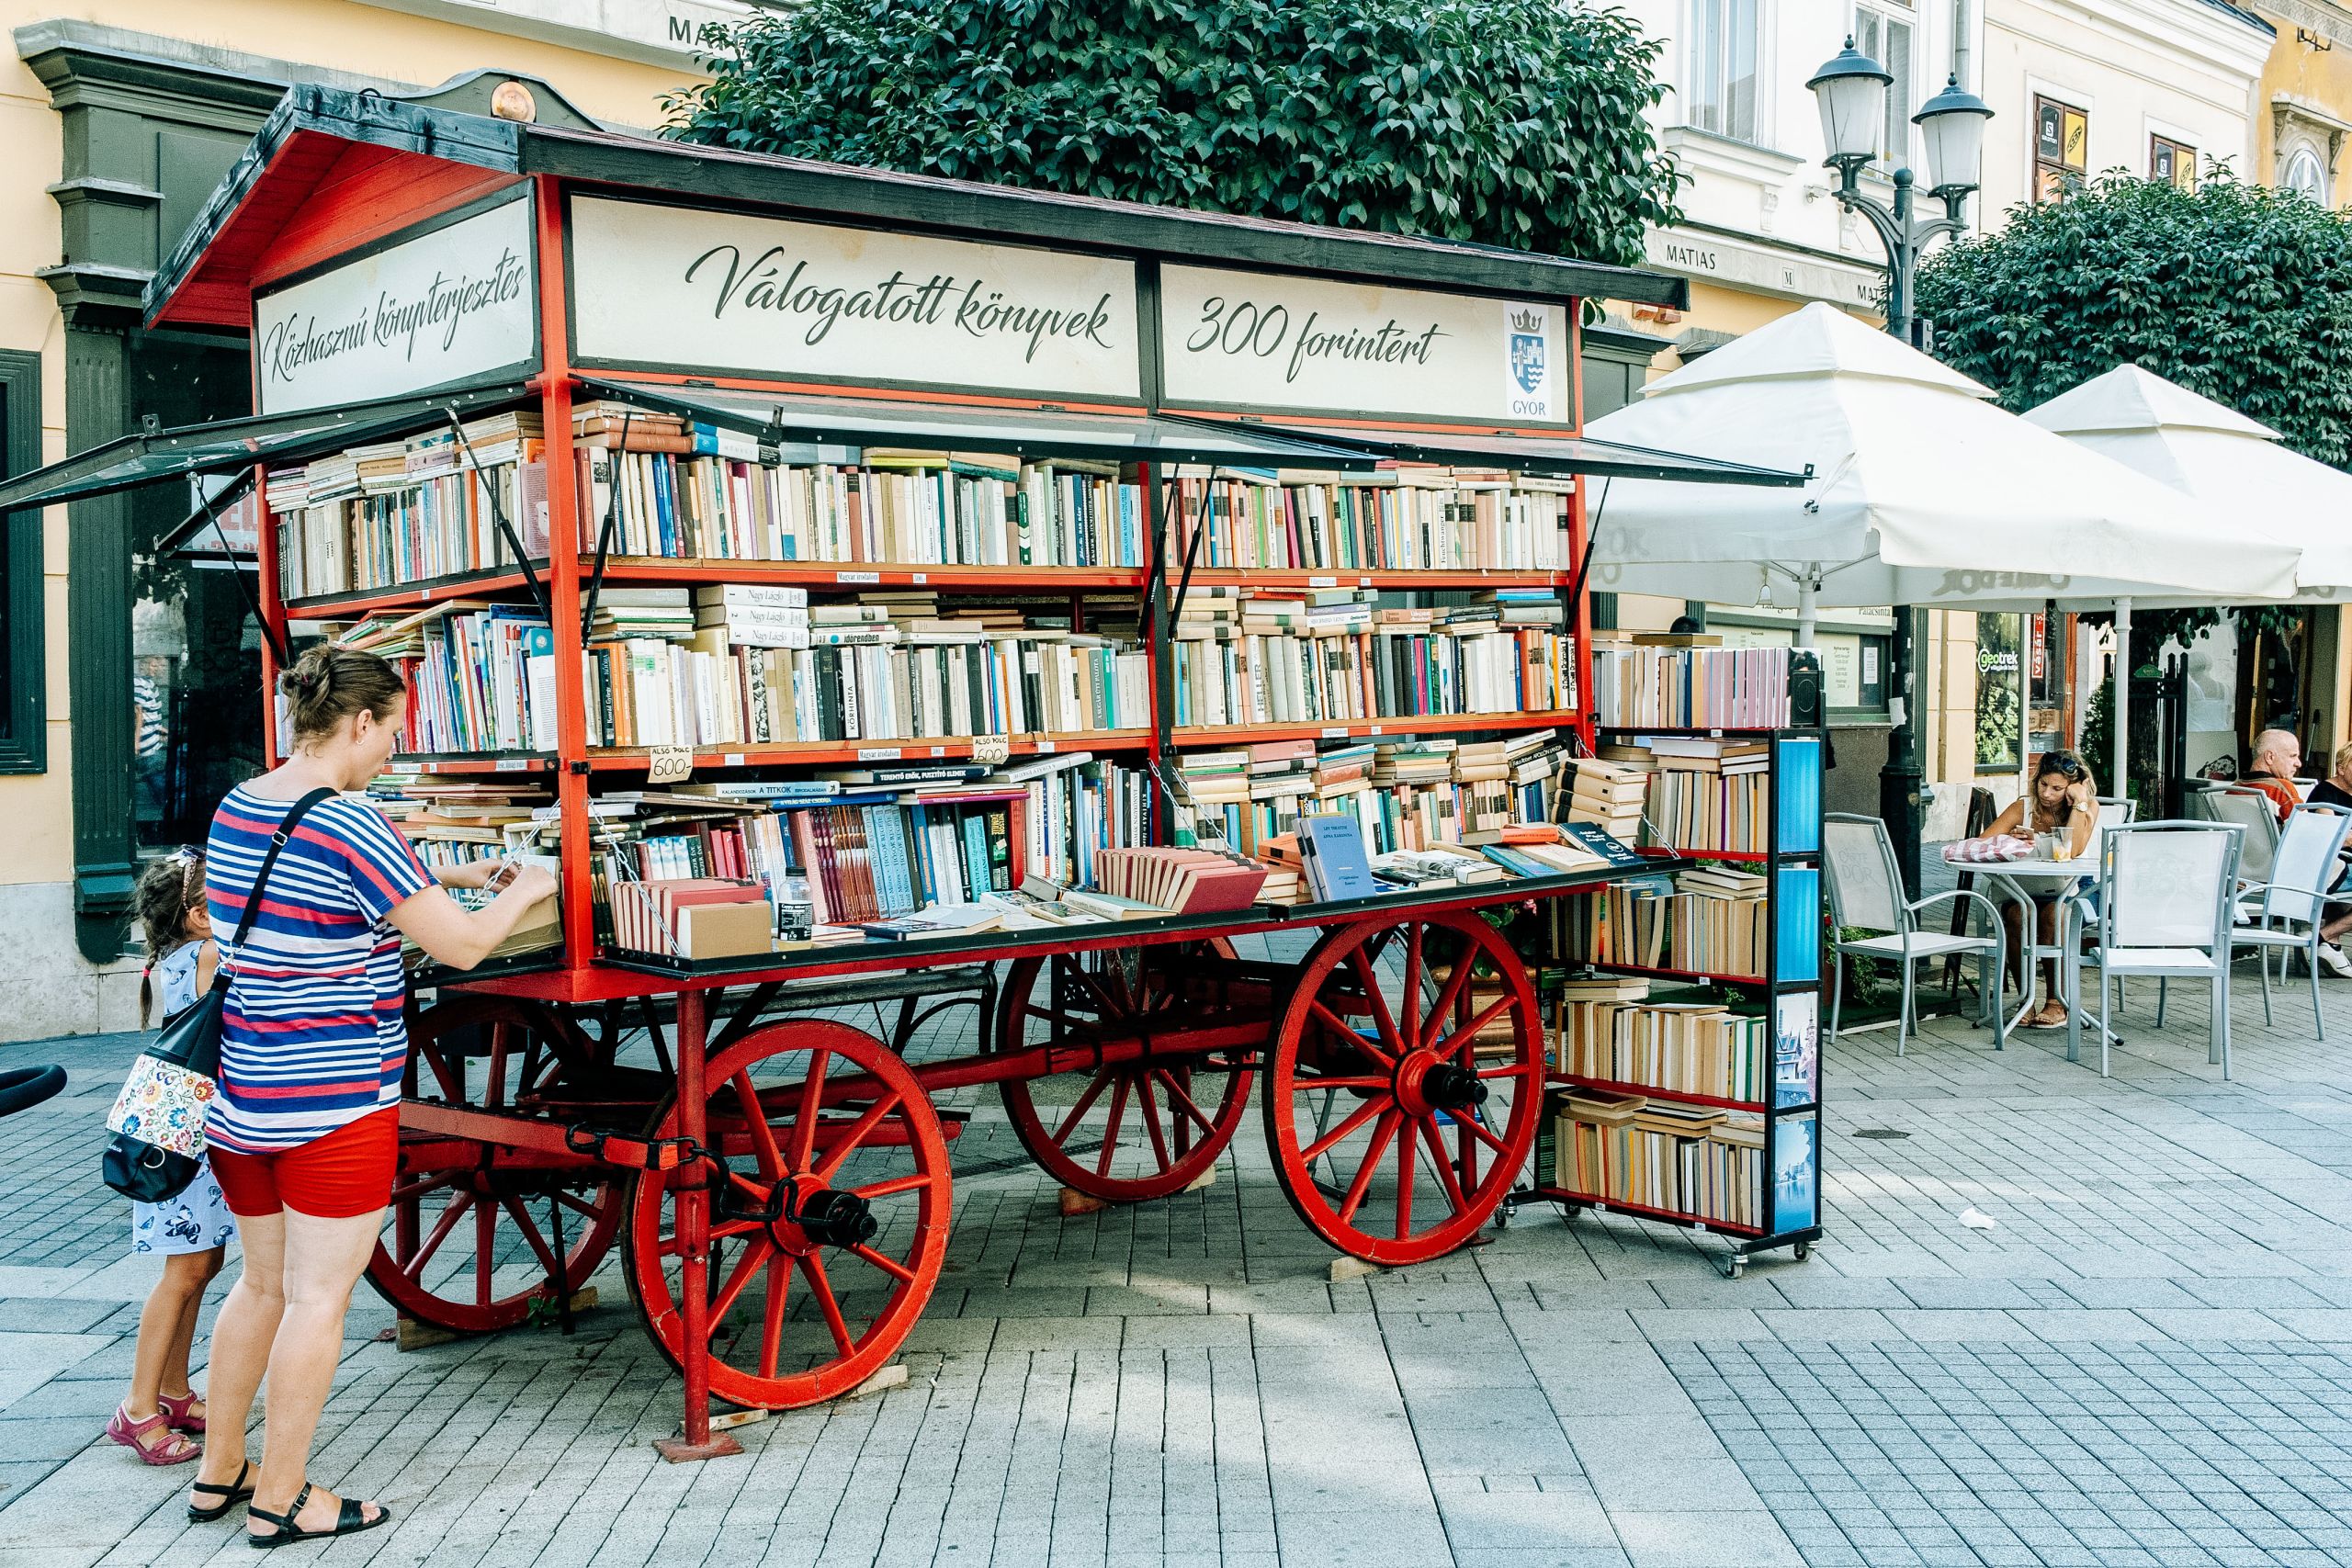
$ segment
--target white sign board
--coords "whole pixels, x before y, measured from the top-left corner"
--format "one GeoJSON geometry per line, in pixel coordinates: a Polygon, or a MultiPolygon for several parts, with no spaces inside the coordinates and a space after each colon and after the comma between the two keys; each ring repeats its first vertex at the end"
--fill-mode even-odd
{"type": "Polygon", "coordinates": [[[1067,397],[1136,400],[1141,396],[1134,266],[1126,260],[582,197],[571,208],[572,309],[578,361],[698,368],[766,378],[902,383],[1067,397]]]}
{"type": "Polygon", "coordinates": [[[1251,409],[1471,420],[1510,425],[1567,424],[1574,414],[1567,337],[1560,306],[1254,273],[1168,265],[1161,270],[1161,326],[1166,401],[1174,406],[1246,406],[1251,409]]]}
{"type": "Polygon", "coordinates": [[[522,197],[256,298],[254,335],[261,412],[274,413],[370,400],[444,386],[531,359],[535,344],[531,202],[522,197]]]}

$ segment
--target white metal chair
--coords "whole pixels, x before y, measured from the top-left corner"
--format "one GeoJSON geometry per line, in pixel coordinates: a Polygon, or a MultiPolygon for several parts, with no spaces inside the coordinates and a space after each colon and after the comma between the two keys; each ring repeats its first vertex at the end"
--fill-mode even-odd
{"type": "Polygon", "coordinates": [[[2207,792],[2204,802],[2217,822],[2239,826],[2245,830],[2237,875],[2247,882],[2267,882],[2270,878],[2280,830],[2276,803],[2261,790],[2233,785],[2207,792]]]}
{"type": "Polygon", "coordinates": [[[1878,818],[1833,812],[1824,817],[1824,860],[1832,919],[1833,1004],[1827,1040],[1834,1043],[1841,1023],[1844,958],[1848,954],[1897,962],[1903,973],[1897,1056],[1905,1055],[1914,1017],[1916,966],[1924,961],[1955,954],[1977,957],[1980,996],[1991,1015],[1998,1046],[2006,1044],[2006,1019],[2001,992],[2003,938],[1921,931],[1917,920],[1920,911],[1955,900],[1983,907],[1996,934],[2001,930],[1999,908],[1983,894],[1959,889],[1907,902],[1903,897],[1898,867],[1885,826],[1878,818]],[[1844,934],[1849,927],[1880,933],[1849,941],[1844,934]]]}
{"type": "Polygon", "coordinates": [[[2097,958],[2100,970],[2098,1021],[2101,1077],[2109,1073],[2109,992],[2110,982],[2139,975],[2160,979],[2157,1022],[2161,1026],[2165,998],[2161,984],[2172,977],[2204,979],[2211,987],[2210,1055],[2230,1077],[2228,999],[2233,897],[2244,828],[2234,823],[2158,821],[2117,827],[2107,834],[2102,844],[2097,958]]]}
{"type": "Polygon", "coordinates": [[[2307,961],[2318,1040],[2324,1042],[2324,1016],[2320,1001],[2318,950],[2328,882],[2335,874],[2337,855],[2352,828],[2352,815],[2338,807],[2306,804],[2293,808],[2280,835],[2268,881],[2240,886],[2236,905],[2237,920],[2232,934],[2233,949],[2255,948],[2260,963],[2266,1024],[2272,1023],[2269,961],[2272,951],[2281,952],[2281,980],[2286,979],[2285,953],[2300,952],[2307,961]]]}

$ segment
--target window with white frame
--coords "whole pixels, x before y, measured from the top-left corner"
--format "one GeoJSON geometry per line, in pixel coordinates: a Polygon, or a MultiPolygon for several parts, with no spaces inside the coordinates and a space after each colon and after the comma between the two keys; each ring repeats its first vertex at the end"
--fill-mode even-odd
{"type": "Polygon", "coordinates": [[[1702,130],[1751,142],[1760,140],[1761,119],[1759,109],[1760,0],[1691,0],[1691,74],[1688,100],[1690,122],[1702,130]]]}
{"type": "Polygon", "coordinates": [[[1874,166],[1885,171],[1910,162],[1911,131],[1910,117],[1916,110],[1913,64],[1917,27],[1907,4],[1897,0],[1884,8],[1856,6],[1853,30],[1856,49],[1878,62],[1894,77],[1887,97],[1887,123],[1882,134],[1883,160],[1874,166]]]}
{"type": "Polygon", "coordinates": [[[2306,145],[2295,149],[2287,160],[2281,182],[2287,188],[2297,191],[2324,205],[2328,201],[2326,170],[2317,152],[2306,145]]]}

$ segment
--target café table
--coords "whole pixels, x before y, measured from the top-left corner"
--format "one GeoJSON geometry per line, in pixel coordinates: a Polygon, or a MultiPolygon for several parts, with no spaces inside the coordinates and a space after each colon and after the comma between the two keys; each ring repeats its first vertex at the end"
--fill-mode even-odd
{"type": "Polygon", "coordinates": [[[2068,859],[2038,857],[2010,861],[1972,863],[1965,868],[1977,877],[1996,883],[2001,893],[2016,900],[2023,909],[2020,964],[2024,1002],[2008,1027],[2017,1029],[2034,1009],[2036,964],[2046,958],[2058,965],[2060,998],[2066,1009],[2066,1056],[2069,1061],[2079,1060],[2081,1038],[2079,995],[2079,906],[2073,896],[2078,884],[2096,883],[2099,871],[2099,857],[2094,852],[2068,859]],[[2037,890],[2060,893],[2055,933],[2052,943],[2040,943],[2033,895],[2037,890]]]}

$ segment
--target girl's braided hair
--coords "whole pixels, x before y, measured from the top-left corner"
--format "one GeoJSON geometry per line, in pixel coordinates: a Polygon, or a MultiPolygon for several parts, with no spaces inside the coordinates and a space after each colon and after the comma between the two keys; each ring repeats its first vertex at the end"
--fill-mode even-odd
{"type": "Polygon", "coordinates": [[[131,895],[131,914],[144,938],[149,954],[141,989],[141,1028],[146,1028],[153,1010],[153,970],[155,964],[187,942],[185,928],[187,912],[201,905],[206,896],[204,855],[201,851],[185,847],[147,864],[139,875],[131,895]]]}

